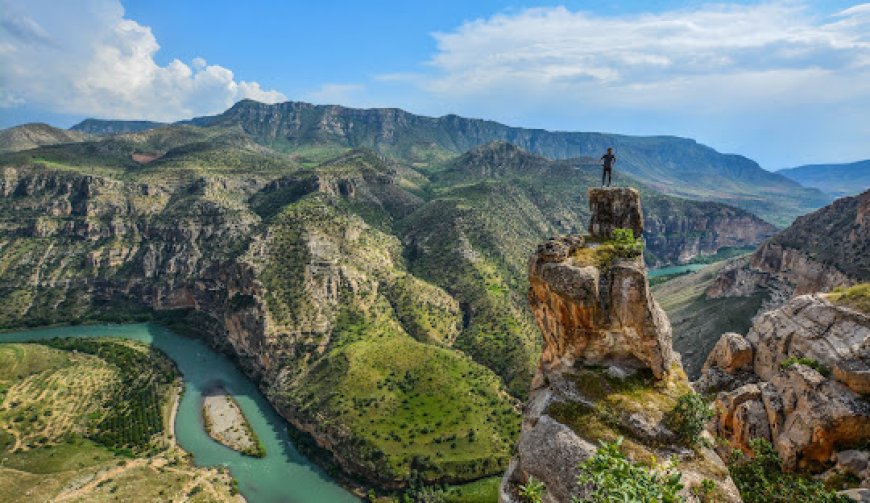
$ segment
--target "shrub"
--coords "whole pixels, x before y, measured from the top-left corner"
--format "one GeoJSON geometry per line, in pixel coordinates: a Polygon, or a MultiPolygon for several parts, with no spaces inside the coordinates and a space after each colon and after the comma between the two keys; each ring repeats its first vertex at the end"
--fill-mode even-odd
{"type": "Polygon", "coordinates": [[[704,478],[699,485],[692,487],[691,492],[701,503],[712,503],[716,501],[714,496],[715,484],[711,479],[704,478]]]}
{"type": "Polygon", "coordinates": [[[519,487],[519,493],[523,499],[529,503],[541,503],[542,498],[545,491],[545,486],[543,482],[538,480],[532,476],[530,476],[527,482],[519,487]]]}
{"type": "Polygon", "coordinates": [[[801,364],[810,367],[827,377],[830,373],[830,371],[816,360],[808,357],[801,357],[791,356],[780,362],[780,368],[786,369],[796,364],[801,364]]]}
{"type": "Polygon", "coordinates": [[[689,445],[694,445],[699,442],[706,423],[713,417],[713,412],[705,401],[702,396],[697,393],[689,392],[679,398],[675,407],[671,412],[669,418],[670,425],[681,439],[689,445]]]}
{"type": "Polygon", "coordinates": [[[670,468],[660,472],[632,463],[620,450],[622,437],[613,442],[602,442],[594,455],[581,464],[577,480],[580,485],[587,487],[589,491],[583,501],[598,503],[608,503],[616,501],[628,501],[642,503],[673,503],[686,501],[678,493],[684,487],[681,483],[681,473],[670,468]]]}
{"type": "Polygon", "coordinates": [[[762,439],[752,439],[749,444],[754,456],[748,459],[741,451],[734,451],[728,463],[732,478],[746,503],[787,503],[809,501],[820,503],[847,503],[853,500],[826,489],[821,482],[793,473],[782,472],[782,462],[770,442],[762,439]]]}
{"type": "Polygon", "coordinates": [[[631,229],[615,228],[612,233],[612,239],[610,242],[613,246],[617,256],[627,258],[639,256],[643,251],[643,241],[639,238],[635,238],[633,230],[631,229]]]}

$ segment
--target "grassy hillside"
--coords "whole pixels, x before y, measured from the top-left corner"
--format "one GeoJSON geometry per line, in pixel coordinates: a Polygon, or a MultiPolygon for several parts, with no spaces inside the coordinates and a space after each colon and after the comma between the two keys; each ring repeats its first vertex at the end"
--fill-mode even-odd
{"type": "Polygon", "coordinates": [[[335,448],[342,452],[353,451],[355,468],[381,481],[409,479],[414,473],[428,480],[470,480],[504,470],[514,437],[518,432],[518,413],[497,376],[462,353],[448,347],[458,332],[461,319],[457,303],[442,290],[417,279],[406,271],[398,239],[364,222],[345,202],[314,193],[287,206],[270,222],[267,245],[271,249],[263,264],[261,278],[268,292],[267,301],[272,322],[284,332],[299,334],[293,352],[315,347],[324,348],[303,358],[287,358],[280,370],[290,377],[272,391],[281,406],[293,410],[295,416],[316,423],[318,418],[329,418],[329,424],[320,425],[321,433],[342,436],[335,448]]]}
{"type": "Polygon", "coordinates": [[[11,152],[31,149],[46,145],[78,142],[85,141],[89,136],[83,132],[64,130],[40,123],[31,123],[0,130],[0,152],[11,152]]]}
{"type": "Polygon", "coordinates": [[[169,409],[177,391],[174,367],[165,357],[139,343],[109,339],[50,340],[43,344],[0,344],[0,453],[4,461],[0,469],[0,501],[18,501],[25,493],[29,501],[129,501],[158,500],[193,501],[232,501],[231,479],[227,474],[195,467],[184,452],[177,448],[169,434],[169,409]],[[119,433],[135,440],[132,444],[120,445],[114,440],[119,433]],[[125,397],[139,397],[146,388],[148,398],[140,403],[125,401],[125,397]],[[133,413],[121,422],[111,421],[114,416],[126,413],[133,413]],[[138,406],[145,414],[136,413],[138,406]]]}

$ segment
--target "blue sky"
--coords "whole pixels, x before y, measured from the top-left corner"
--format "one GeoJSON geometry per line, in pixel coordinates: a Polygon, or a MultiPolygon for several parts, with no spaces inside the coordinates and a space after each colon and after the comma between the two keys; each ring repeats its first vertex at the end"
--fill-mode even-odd
{"type": "Polygon", "coordinates": [[[684,1],[507,1],[358,1],[316,2],[119,0],[0,0],[0,126],[39,120],[66,127],[85,117],[172,120],[219,112],[242,97],[268,101],[299,100],[367,107],[393,106],[428,115],[457,114],[491,119],[519,126],[635,134],[670,134],[694,138],[719,150],[747,155],[769,169],[814,162],[844,162],[870,157],[870,4],[840,1],[751,1],[702,4],[684,1]]]}

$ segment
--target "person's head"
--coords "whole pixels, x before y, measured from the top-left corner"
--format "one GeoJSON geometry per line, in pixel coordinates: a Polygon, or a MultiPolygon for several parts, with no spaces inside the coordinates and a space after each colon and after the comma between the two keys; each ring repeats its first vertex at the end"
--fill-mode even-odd
{"type": "Polygon", "coordinates": [[[608,147],[610,148],[607,148],[607,153],[611,153],[613,152],[613,148],[612,147],[608,147]]]}

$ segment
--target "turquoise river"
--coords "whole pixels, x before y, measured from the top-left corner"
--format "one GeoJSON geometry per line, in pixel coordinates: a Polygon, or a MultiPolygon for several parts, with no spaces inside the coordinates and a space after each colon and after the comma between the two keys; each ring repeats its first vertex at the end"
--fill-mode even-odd
{"type": "Polygon", "coordinates": [[[258,389],[229,359],[208,347],[204,342],[176,334],[161,326],[150,324],[130,324],[126,325],[98,325],[50,328],[16,332],[0,333],[0,342],[24,342],[59,337],[91,336],[120,337],[149,343],[163,351],[176,362],[184,377],[185,392],[179,407],[175,425],[177,440],[182,447],[193,455],[196,463],[201,466],[226,466],[238,481],[240,491],[249,503],[341,503],[360,502],[295,449],[287,433],[288,423],[278,415],[258,389]],[[201,415],[202,391],[219,383],[234,396],[265,447],[266,457],[258,459],[244,456],[210,439],[204,431],[201,415]]]}

